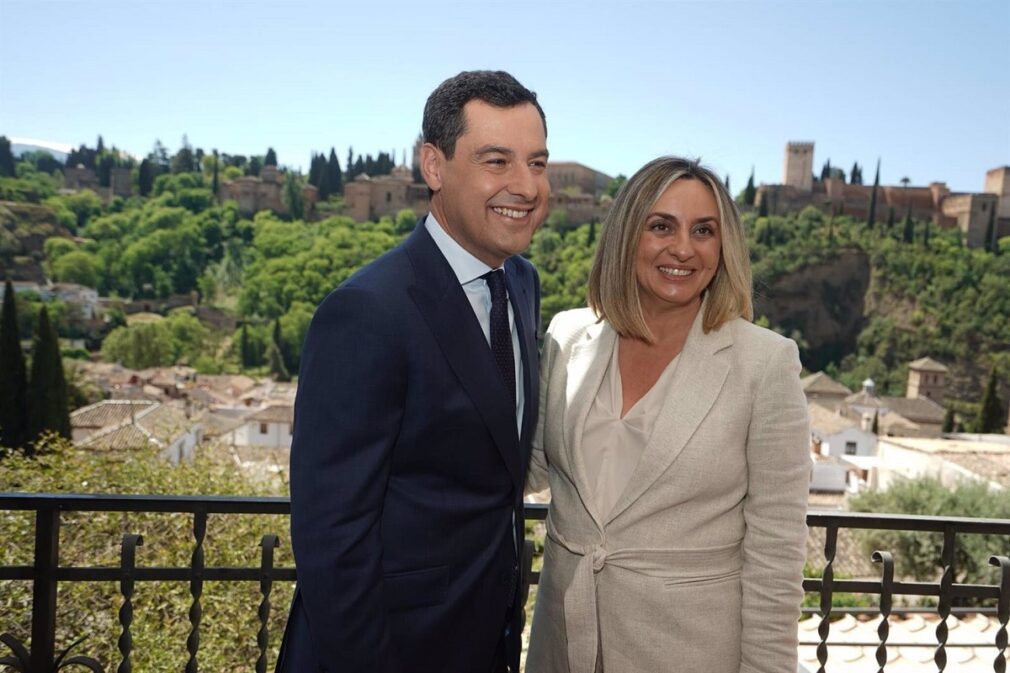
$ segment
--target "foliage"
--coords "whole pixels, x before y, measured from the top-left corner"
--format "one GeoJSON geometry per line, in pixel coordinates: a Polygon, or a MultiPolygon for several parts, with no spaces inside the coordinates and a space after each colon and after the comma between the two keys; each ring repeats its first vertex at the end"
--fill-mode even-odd
{"type": "Polygon", "coordinates": [[[71,432],[66,382],[56,332],[50,324],[45,306],[40,311],[32,351],[32,360],[27,392],[28,441],[35,441],[47,430],[69,439],[71,432]]]}
{"type": "Polygon", "coordinates": [[[1004,415],[1005,404],[1000,397],[996,387],[997,377],[996,369],[993,368],[989,376],[979,409],[979,414],[975,422],[975,431],[981,433],[1002,433],[1006,419],[1004,415]]]}
{"type": "MultiPolygon", "coordinates": [[[[234,463],[200,454],[193,463],[173,466],[158,458],[153,450],[141,449],[111,453],[77,449],[64,442],[52,441],[32,460],[13,453],[0,459],[0,490],[34,492],[130,493],[200,495],[280,495],[279,487],[251,480],[235,470],[234,463]]],[[[142,534],[145,542],[136,553],[139,567],[188,567],[193,549],[192,514],[100,513],[64,513],[61,528],[61,564],[80,566],[118,566],[122,536],[126,533],[142,534]]],[[[207,582],[203,588],[199,662],[201,671],[251,671],[258,656],[256,636],[259,627],[256,613],[261,597],[258,582],[207,582]]],[[[190,628],[188,613],[192,601],[188,582],[137,582],[134,603],[132,670],[145,671],[184,670],[187,657],[186,642],[190,628]]],[[[123,602],[115,582],[68,582],[61,583],[58,601],[57,648],[61,648],[83,636],[89,636],[74,652],[96,657],[111,672],[121,661],[116,645],[120,632],[117,613],[123,602]]],[[[277,533],[282,544],[275,551],[275,566],[293,566],[288,517],[272,515],[210,515],[204,547],[207,566],[259,566],[261,535],[277,533]]],[[[0,550],[0,565],[31,564],[35,522],[31,512],[0,512],[0,534],[6,542],[0,550]]],[[[30,624],[31,582],[0,580],[0,628],[27,642],[30,624]]],[[[274,665],[293,587],[287,583],[274,584],[271,598],[269,660],[274,665]]]]}
{"type": "MultiPolygon", "coordinates": [[[[887,490],[867,491],[851,499],[849,509],[855,512],[888,512],[914,515],[1010,519],[1010,492],[991,490],[986,484],[973,481],[962,482],[955,488],[949,488],[935,478],[925,478],[895,480],[887,490]]],[[[868,555],[878,549],[892,551],[895,561],[895,578],[907,577],[922,581],[936,581],[942,571],[941,556],[943,533],[881,531],[865,531],[862,537],[863,551],[868,555]]],[[[987,559],[994,554],[1006,555],[1006,536],[959,534],[955,553],[955,574],[958,582],[989,583],[993,581],[993,574],[987,559]]]]}
{"type": "Polygon", "coordinates": [[[220,337],[211,333],[188,309],[182,308],[171,312],[166,319],[140,323],[114,328],[105,339],[102,345],[102,357],[107,361],[120,363],[129,368],[138,369],[176,364],[198,365],[204,357],[213,358],[220,344],[220,337]]]}
{"type": "Polygon", "coordinates": [[[3,374],[0,378],[0,446],[21,447],[27,440],[27,376],[24,356],[21,348],[15,295],[11,281],[6,280],[2,308],[0,315],[0,370],[3,374]]]}

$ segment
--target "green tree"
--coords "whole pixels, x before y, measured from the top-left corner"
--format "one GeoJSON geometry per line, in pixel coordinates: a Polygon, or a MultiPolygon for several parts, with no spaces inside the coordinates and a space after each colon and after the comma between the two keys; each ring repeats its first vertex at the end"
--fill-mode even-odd
{"type": "Polygon", "coordinates": [[[0,372],[4,372],[0,379],[0,446],[16,448],[22,446],[27,440],[27,380],[24,356],[21,348],[15,295],[11,281],[7,279],[5,283],[2,311],[0,315],[0,372]]]}
{"type": "Polygon", "coordinates": [[[196,170],[196,164],[192,148],[189,143],[186,135],[184,133],[182,140],[180,149],[172,159],[170,165],[172,174],[189,173],[196,170]]]}
{"type": "Polygon", "coordinates": [[[176,350],[171,332],[163,321],[134,324],[112,330],[102,343],[102,359],[109,362],[117,362],[131,369],[140,369],[174,364],[176,350]]]}
{"type": "Polygon", "coordinates": [[[272,166],[276,167],[278,165],[276,153],[272,147],[268,148],[263,164],[265,166],[272,166]]]}
{"type": "Polygon", "coordinates": [[[948,408],[945,413],[941,430],[942,433],[950,433],[954,432],[955,424],[955,413],[953,408],[948,408]]]}
{"type": "Polygon", "coordinates": [[[912,243],[914,240],[914,224],[909,210],[904,219],[903,232],[902,240],[906,243],[912,243]]]}
{"type": "Polygon", "coordinates": [[[624,174],[619,174],[608,183],[605,193],[610,197],[615,198],[620,189],[628,179],[624,174]]]}
{"type": "Polygon", "coordinates": [[[1005,422],[1004,413],[1005,405],[998,392],[996,370],[994,367],[990,373],[975,424],[976,431],[980,433],[1002,433],[1005,422]]]}
{"type": "Polygon", "coordinates": [[[254,353],[252,344],[250,338],[247,325],[243,323],[240,330],[240,361],[242,369],[246,369],[254,366],[254,353]]]}
{"type": "Polygon", "coordinates": [[[146,158],[141,161],[138,171],[138,191],[141,196],[148,196],[151,192],[153,185],[155,176],[155,172],[153,164],[149,159],[146,158]]]}
{"type": "Polygon", "coordinates": [[[325,175],[328,183],[328,195],[343,194],[343,176],[340,164],[334,149],[332,146],[326,165],[325,175]]]}
{"type": "Polygon", "coordinates": [[[6,136],[0,135],[0,176],[7,177],[16,177],[15,165],[15,161],[12,153],[10,140],[6,136]]]}
{"type": "Polygon", "coordinates": [[[66,438],[71,437],[67,390],[60,349],[56,333],[50,323],[46,306],[40,310],[32,352],[31,372],[27,388],[28,439],[35,442],[43,432],[49,431],[66,438]]]}
{"type": "Polygon", "coordinates": [[[93,288],[98,288],[100,273],[100,261],[93,254],[80,250],[75,250],[61,256],[52,263],[52,271],[55,278],[60,282],[75,283],[93,288]]]}
{"type": "Polygon", "coordinates": [[[886,223],[886,229],[889,233],[893,228],[895,224],[895,211],[893,206],[889,206],[888,213],[888,217],[886,223]]]}
{"type": "MultiPolygon", "coordinates": [[[[937,516],[955,516],[1001,519],[1010,517],[1010,494],[1006,491],[993,491],[984,483],[965,480],[952,488],[933,478],[895,480],[886,490],[867,491],[851,499],[849,509],[855,512],[869,512],[937,516]]],[[[906,531],[868,531],[860,536],[864,553],[868,555],[877,549],[890,550],[895,556],[895,578],[906,577],[924,581],[934,581],[942,566],[940,558],[944,534],[906,531]]],[[[955,581],[961,583],[988,583],[991,577],[988,562],[989,556],[1006,553],[1005,535],[958,535],[955,553],[955,581]]]]}
{"type": "Polygon", "coordinates": [[[213,162],[212,185],[212,192],[215,197],[217,197],[219,190],[219,154],[217,149],[213,149],[213,162]]]}
{"type": "Polygon", "coordinates": [[[759,217],[768,217],[769,212],[768,205],[768,196],[767,191],[763,196],[763,197],[759,206],[759,217]]]}
{"type": "Polygon", "coordinates": [[[285,185],[283,195],[284,206],[287,206],[291,218],[297,220],[303,219],[304,215],[304,201],[300,183],[295,176],[293,172],[289,171],[285,177],[285,185]]]}
{"type": "MultiPolygon", "coordinates": [[[[866,225],[868,229],[872,229],[874,227],[876,220],[876,210],[880,176],[880,160],[878,159],[874,182],[871,195],[867,218],[866,225]]],[[[857,170],[855,164],[853,170],[857,170]]]]}
{"type": "Polygon", "coordinates": [[[753,206],[755,201],[756,193],[756,189],[754,183],[754,169],[753,167],[743,194],[743,203],[748,206],[753,206]]]}
{"type": "Polygon", "coordinates": [[[284,363],[280,350],[275,342],[271,340],[267,350],[268,361],[270,373],[274,380],[280,382],[289,382],[291,377],[284,363]]]}

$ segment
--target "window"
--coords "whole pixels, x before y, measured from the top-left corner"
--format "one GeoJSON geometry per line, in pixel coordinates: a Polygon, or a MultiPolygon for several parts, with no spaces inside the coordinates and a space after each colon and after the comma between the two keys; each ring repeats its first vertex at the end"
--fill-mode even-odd
{"type": "Polygon", "coordinates": [[[853,441],[847,441],[845,447],[845,455],[856,455],[857,451],[857,443],[853,441]]]}
{"type": "Polygon", "coordinates": [[[259,427],[259,431],[261,435],[263,435],[267,434],[267,423],[260,422],[259,427]]]}

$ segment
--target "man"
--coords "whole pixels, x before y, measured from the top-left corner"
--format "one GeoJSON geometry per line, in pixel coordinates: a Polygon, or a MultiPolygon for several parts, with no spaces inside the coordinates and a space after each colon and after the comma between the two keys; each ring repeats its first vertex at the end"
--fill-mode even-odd
{"type": "Polygon", "coordinates": [[[424,109],[421,172],[431,191],[431,210],[405,242],[351,277],[318,306],[303,348],[291,461],[292,531],[298,583],[277,669],[284,673],[474,673],[518,671],[520,643],[519,559],[523,537],[523,488],[538,404],[538,368],[535,336],[539,312],[539,281],[533,266],[519,256],[547,214],[546,120],[534,94],[505,72],[464,72],[442,83],[430,96],[424,109]]]}

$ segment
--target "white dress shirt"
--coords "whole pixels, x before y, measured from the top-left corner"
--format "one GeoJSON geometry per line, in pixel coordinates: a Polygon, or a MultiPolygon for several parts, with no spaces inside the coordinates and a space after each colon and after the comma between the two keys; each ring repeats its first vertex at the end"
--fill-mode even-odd
{"type": "MultiPolygon", "coordinates": [[[[490,314],[492,299],[486,280],[482,276],[493,269],[466,250],[448,234],[432,213],[428,213],[424,225],[437,246],[450,265],[469,301],[490,349],[490,314]]],[[[516,328],[513,308],[510,300],[508,306],[508,316],[513,348],[516,388],[516,399],[515,403],[517,430],[521,436],[524,404],[522,360],[518,333],[516,328]]]]}

